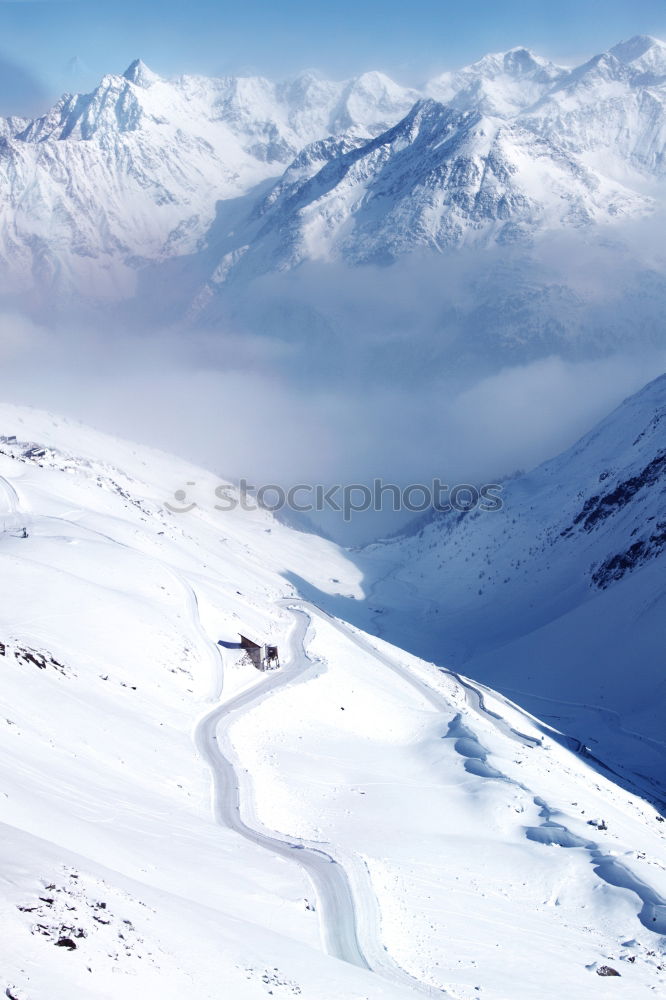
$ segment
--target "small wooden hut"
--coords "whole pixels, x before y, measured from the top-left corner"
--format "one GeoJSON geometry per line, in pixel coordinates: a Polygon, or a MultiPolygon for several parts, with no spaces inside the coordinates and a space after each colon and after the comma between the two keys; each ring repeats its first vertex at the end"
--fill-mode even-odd
{"type": "Polygon", "coordinates": [[[252,640],[240,634],[241,646],[246,652],[255,667],[260,670],[264,669],[263,664],[262,646],[256,643],[252,640]]]}
{"type": "Polygon", "coordinates": [[[242,634],[240,636],[241,641],[240,648],[244,649],[255,667],[261,671],[276,669],[280,666],[279,662],[278,647],[274,645],[270,645],[262,646],[242,634]]]}

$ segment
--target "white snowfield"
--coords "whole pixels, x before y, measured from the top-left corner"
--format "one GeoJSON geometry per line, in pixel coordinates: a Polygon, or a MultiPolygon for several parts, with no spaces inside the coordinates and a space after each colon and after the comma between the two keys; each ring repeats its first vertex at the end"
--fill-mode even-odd
{"type": "Polygon", "coordinates": [[[0,662],[3,696],[0,730],[1,990],[13,1000],[304,997],[310,1000],[398,1000],[422,996],[503,1000],[661,996],[666,985],[666,875],[664,826],[651,805],[622,789],[558,741],[556,732],[491,691],[369,636],[300,598],[289,579],[297,577],[324,596],[363,602],[370,584],[349,553],[322,539],[286,528],[265,511],[215,511],[217,479],[183,461],[114,439],[45,413],[4,405],[0,407],[0,662]],[[280,645],[281,670],[263,674],[216,641],[237,642],[239,632],[280,645]]]}

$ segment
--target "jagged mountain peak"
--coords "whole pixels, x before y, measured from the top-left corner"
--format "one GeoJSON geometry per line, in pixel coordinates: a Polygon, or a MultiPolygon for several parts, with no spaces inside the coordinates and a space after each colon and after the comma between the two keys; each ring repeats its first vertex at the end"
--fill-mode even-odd
{"type": "Polygon", "coordinates": [[[380,107],[389,108],[399,107],[404,108],[418,100],[421,95],[418,91],[403,87],[381,71],[369,71],[361,74],[348,82],[343,92],[344,99],[359,99],[374,102],[380,107]]]}
{"type": "Polygon", "coordinates": [[[554,93],[561,89],[571,91],[581,85],[584,90],[616,82],[648,85],[659,82],[658,78],[666,75],[666,43],[647,35],[638,35],[592,57],[580,66],[574,68],[554,87],[554,93]]]}
{"type": "Polygon", "coordinates": [[[652,36],[646,35],[637,35],[629,39],[621,42],[609,49],[612,55],[620,61],[626,64],[634,64],[638,61],[652,63],[656,62],[660,65],[666,64],[666,43],[652,36]]]}
{"type": "Polygon", "coordinates": [[[503,62],[505,70],[517,73],[522,73],[536,69],[548,65],[547,61],[537,55],[531,50],[523,46],[517,46],[506,51],[503,56],[503,62]]]}
{"type": "Polygon", "coordinates": [[[541,134],[559,133],[569,150],[596,157],[603,172],[626,183],[628,166],[654,178],[663,176],[665,167],[663,152],[666,135],[666,44],[648,36],[637,36],[596,55],[561,78],[520,118],[541,134]]]}
{"type": "Polygon", "coordinates": [[[405,90],[384,72],[376,70],[364,72],[352,79],[349,84],[350,90],[355,90],[362,89],[368,91],[377,91],[382,92],[387,90],[396,92],[405,90]]]}
{"type": "Polygon", "coordinates": [[[477,107],[485,113],[511,117],[532,104],[545,94],[552,85],[566,74],[566,70],[538,56],[526,48],[519,46],[504,52],[488,54],[474,63],[459,70],[444,73],[430,81],[425,88],[426,93],[445,103],[450,103],[460,108],[477,107]]]}
{"type": "Polygon", "coordinates": [[[377,71],[369,71],[351,79],[343,85],[337,107],[332,113],[330,122],[332,130],[337,132],[344,131],[357,125],[361,125],[371,128],[378,125],[385,127],[399,120],[421,96],[419,92],[399,85],[384,73],[377,71]]]}
{"type": "Polygon", "coordinates": [[[459,72],[473,71],[482,72],[496,76],[503,74],[508,74],[514,76],[523,76],[541,71],[545,69],[558,71],[562,69],[524,46],[517,46],[502,52],[489,54],[459,72]]]}
{"type": "Polygon", "coordinates": [[[310,69],[301,72],[289,78],[277,85],[277,93],[284,99],[293,103],[307,103],[313,100],[321,100],[321,94],[329,91],[332,86],[331,82],[327,80],[315,70],[310,69]]]}
{"type": "Polygon", "coordinates": [[[128,67],[122,75],[125,79],[138,86],[146,88],[150,87],[152,84],[162,79],[155,73],[140,59],[135,59],[128,67]]]}

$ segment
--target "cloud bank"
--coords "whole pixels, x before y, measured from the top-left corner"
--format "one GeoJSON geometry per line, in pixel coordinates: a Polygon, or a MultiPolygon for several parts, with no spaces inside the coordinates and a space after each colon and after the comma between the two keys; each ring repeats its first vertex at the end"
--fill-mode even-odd
{"type": "MultiPolygon", "coordinates": [[[[666,269],[655,227],[635,227],[603,245],[560,235],[529,248],[413,258],[391,268],[347,268],[336,265],[308,265],[288,274],[266,276],[241,291],[232,289],[218,300],[218,313],[198,327],[156,326],[142,318],[133,330],[109,311],[76,315],[50,327],[15,309],[0,314],[0,356],[3,397],[73,415],[109,431],[185,455],[227,478],[282,484],[368,482],[377,477],[402,485],[439,478],[446,482],[489,482],[539,463],[567,447],[625,397],[666,369],[665,327],[666,269]]],[[[146,317],[145,302],[135,315],[146,317]]]]}

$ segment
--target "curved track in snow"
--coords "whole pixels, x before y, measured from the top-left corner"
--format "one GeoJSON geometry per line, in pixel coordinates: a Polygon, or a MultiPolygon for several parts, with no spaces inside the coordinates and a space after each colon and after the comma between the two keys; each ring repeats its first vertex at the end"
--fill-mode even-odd
{"type": "Polygon", "coordinates": [[[259,831],[249,826],[242,818],[240,785],[224,733],[225,725],[233,716],[288,684],[316,674],[320,668],[306,657],[304,643],[308,625],[308,617],[295,609],[296,622],[291,637],[288,665],[269,675],[260,683],[217,706],[199,721],[195,731],[195,741],[197,748],[210,767],[213,777],[213,805],[217,820],[253,843],[289,860],[298,862],[305,870],[316,887],[321,929],[327,953],[365,969],[370,968],[358,940],[355,905],[350,884],[345,870],[334,858],[318,847],[296,838],[289,839],[259,831]]]}
{"type": "MultiPolygon", "coordinates": [[[[322,939],[326,953],[404,986],[410,995],[419,994],[430,997],[446,997],[446,991],[418,980],[401,968],[390,956],[381,942],[378,905],[364,864],[355,864],[353,882],[343,864],[324,849],[327,845],[254,828],[242,819],[242,791],[227,730],[234,716],[286,686],[312,679],[327,668],[321,663],[310,659],[305,650],[307,630],[313,618],[319,615],[344,630],[344,626],[312,604],[298,598],[289,598],[277,602],[294,615],[295,623],[290,637],[287,664],[258,684],[212,709],[197,724],[194,735],[195,745],[210,767],[213,777],[213,808],[217,820],[255,844],[303,867],[315,887],[322,939]],[[359,925],[362,921],[364,932],[363,946],[360,940],[359,925]]],[[[373,656],[382,655],[350,631],[350,637],[373,656]]],[[[424,686],[424,690],[439,710],[445,700],[424,686]]],[[[392,661],[388,664],[410,682],[420,683],[392,661]]],[[[202,636],[207,634],[199,624],[202,636]]]]}
{"type": "MultiPolygon", "coordinates": [[[[196,725],[194,739],[197,749],[210,768],[213,786],[213,809],[217,821],[256,845],[301,866],[315,887],[321,933],[325,950],[334,957],[404,984],[411,994],[444,996],[444,992],[414,979],[396,965],[381,945],[377,905],[369,879],[359,878],[358,866],[344,862],[349,871],[319,844],[252,827],[243,818],[243,798],[250,793],[239,779],[240,772],[227,732],[234,717],[286,686],[316,677],[325,667],[309,658],[304,648],[309,624],[315,617],[325,621],[373,658],[383,664],[413,688],[439,712],[450,714],[451,705],[447,698],[394,657],[380,650],[367,638],[351,626],[302,599],[290,598],[279,602],[294,616],[294,627],[290,636],[287,665],[277,672],[268,674],[255,686],[212,708],[196,725]],[[363,923],[363,946],[360,941],[359,926],[363,923]]],[[[200,620],[197,593],[186,574],[153,556],[176,579],[185,591],[189,615],[210,657],[212,670],[211,698],[219,698],[222,692],[222,655],[200,620]]],[[[442,670],[460,686],[470,707],[487,718],[506,736],[531,748],[540,742],[512,728],[503,717],[486,706],[482,688],[451,670],[442,670]]],[[[6,496],[6,513],[16,520],[22,513],[20,499],[12,483],[0,475],[0,500],[6,496]]],[[[79,526],[84,531],[117,545],[127,544],[88,526],[79,526]]],[[[617,880],[616,865],[606,881],[639,890],[617,880]]],[[[67,518],[43,516],[43,520],[73,525],[67,518]]],[[[652,904],[653,899],[639,893],[645,905],[652,904]]],[[[659,897],[657,903],[660,913],[664,903],[659,897]]],[[[584,753],[582,745],[571,748],[584,753]]],[[[599,855],[596,862],[609,860],[599,855]]]]}
{"type": "MultiPolygon", "coordinates": [[[[355,899],[350,879],[342,865],[318,845],[298,838],[287,838],[275,832],[258,831],[242,819],[242,795],[231,746],[226,734],[233,717],[289,684],[313,678],[324,668],[309,659],[305,651],[305,641],[309,622],[318,616],[375,659],[381,662],[412,687],[439,712],[450,712],[451,707],[445,696],[425,683],[393,658],[377,649],[371,642],[352,628],[306,600],[292,597],[279,602],[295,616],[295,626],[290,638],[290,649],[286,666],[268,676],[260,683],[213,708],[197,724],[194,735],[195,745],[209,766],[213,777],[213,806],[216,820],[253,843],[289,860],[298,862],[305,870],[316,888],[322,937],[328,953],[362,968],[372,968],[359,942],[358,923],[359,910],[376,913],[375,901],[355,899]]],[[[528,746],[538,742],[510,728],[503,718],[486,708],[483,696],[472,684],[452,673],[465,692],[469,704],[485,715],[506,735],[528,746]]],[[[373,955],[380,956],[390,978],[398,978],[412,989],[425,994],[443,996],[442,992],[414,979],[393,963],[379,941],[372,943],[373,955]]],[[[210,642],[201,624],[196,622],[200,633],[210,642]]],[[[371,892],[369,882],[364,891],[371,892]]]]}
{"type": "MultiPolygon", "coordinates": [[[[213,804],[215,816],[218,821],[257,845],[302,866],[308,874],[316,889],[321,930],[325,950],[332,955],[361,968],[371,969],[358,941],[354,900],[348,877],[344,869],[334,858],[319,847],[297,838],[288,839],[252,828],[243,821],[241,814],[241,791],[230,748],[223,739],[224,721],[285,685],[317,674],[321,667],[306,657],[304,643],[309,621],[306,615],[294,609],[295,627],[291,635],[288,665],[277,672],[268,674],[263,681],[211,710],[197,723],[194,738],[198,751],[210,767],[213,779],[213,804]]],[[[220,651],[206,632],[200,620],[197,592],[185,576],[161,560],[157,559],[184,589],[191,619],[210,653],[213,672],[211,697],[219,699],[222,689],[223,662],[220,651]]],[[[20,510],[19,496],[11,483],[0,475],[0,490],[7,498],[7,513],[15,517],[20,510]]],[[[83,526],[84,531],[111,544],[127,547],[125,543],[93,528],[83,526]]],[[[43,520],[73,525],[67,518],[45,516],[43,520]]]]}
{"type": "MultiPolygon", "coordinates": [[[[7,514],[12,518],[16,519],[20,509],[20,504],[18,495],[12,483],[4,477],[0,475],[0,491],[5,495],[7,502],[7,511],[0,510],[0,518],[5,518],[7,514]]],[[[5,526],[5,530],[12,530],[5,526]]]]}

